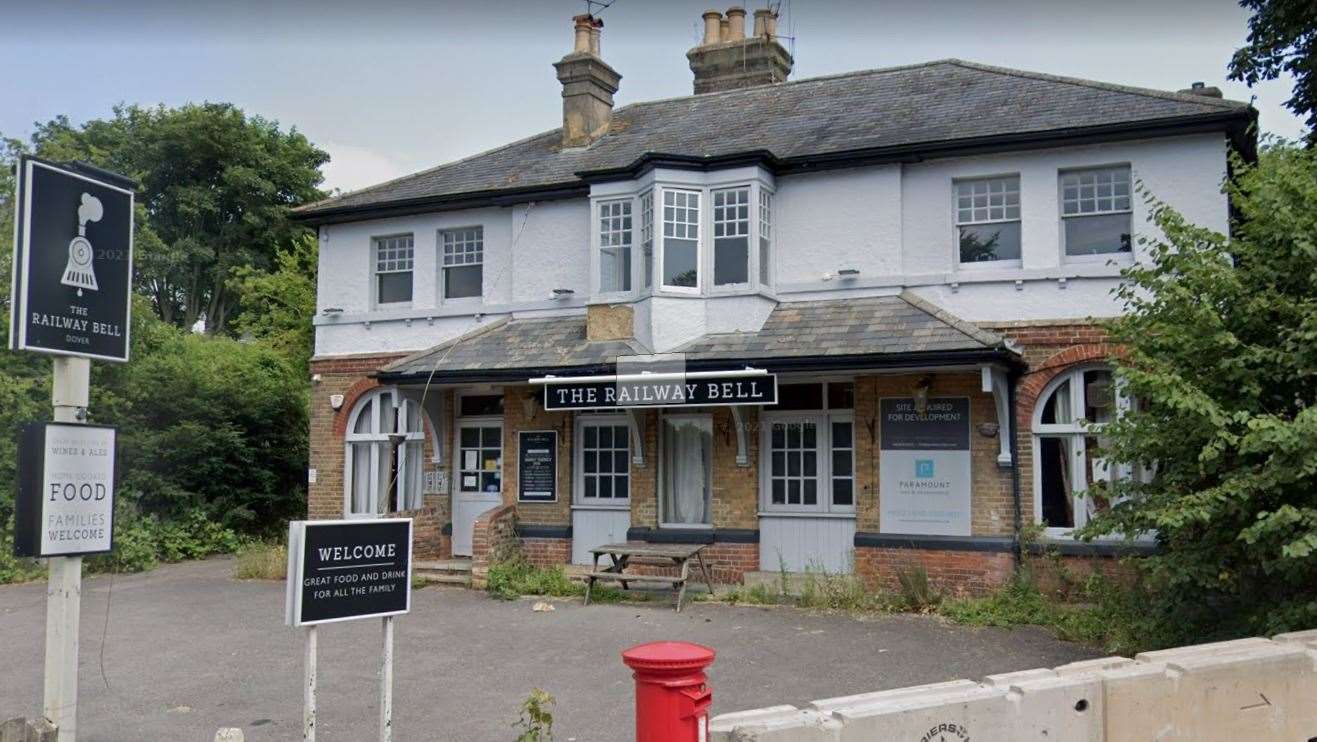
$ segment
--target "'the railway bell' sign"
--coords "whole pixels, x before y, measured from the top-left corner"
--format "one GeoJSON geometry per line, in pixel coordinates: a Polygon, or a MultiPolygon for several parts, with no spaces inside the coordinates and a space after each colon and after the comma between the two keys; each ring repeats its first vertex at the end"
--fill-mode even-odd
{"type": "Polygon", "coordinates": [[[49,557],[106,553],[112,550],[115,475],[116,471],[116,430],[112,427],[66,423],[31,423],[24,427],[19,440],[19,486],[15,509],[15,555],[30,557],[49,557]]]}
{"type": "Polygon", "coordinates": [[[696,372],[688,374],[666,374],[621,376],[600,380],[596,377],[575,380],[569,377],[545,380],[543,405],[546,410],[601,409],[624,407],[736,406],[749,405],[771,405],[777,402],[776,376],[760,372],[704,374],[696,372]]]}
{"type": "Polygon", "coordinates": [[[11,348],[116,361],[128,361],[133,224],[133,192],[112,174],[58,165],[24,155],[19,159],[10,338],[11,348]]]}

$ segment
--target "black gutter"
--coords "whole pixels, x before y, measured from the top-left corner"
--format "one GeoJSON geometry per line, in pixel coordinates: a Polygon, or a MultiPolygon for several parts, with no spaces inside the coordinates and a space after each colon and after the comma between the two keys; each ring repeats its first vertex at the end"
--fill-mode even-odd
{"type": "Polygon", "coordinates": [[[763,149],[707,157],[657,152],[646,153],[626,166],[575,172],[576,181],[518,188],[494,189],[399,200],[385,203],[293,211],[290,217],[310,225],[481,207],[508,206],[526,202],[585,197],[592,183],[632,179],[656,167],[692,170],[706,170],[742,165],[761,164],[778,176],[876,164],[920,162],[924,160],[1093,143],[1225,131],[1238,151],[1249,161],[1256,161],[1256,141],[1250,130],[1255,128],[1257,113],[1252,107],[1202,114],[1037,132],[1019,132],[953,140],[939,140],[891,146],[860,148],[832,152],[780,158],[763,149]]]}
{"type": "MultiPolygon", "coordinates": [[[[773,372],[859,370],[901,367],[928,367],[991,363],[1007,363],[1013,368],[1021,368],[1024,362],[1017,354],[1004,348],[958,351],[932,351],[911,353],[789,357],[783,358],[703,359],[688,360],[685,367],[688,371],[732,369],[750,365],[773,372]]],[[[444,383],[524,382],[530,379],[553,375],[568,379],[573,376],[609,375],[615,373],[615,364],[606,363],[563,367],[527,367],[503,369],[476,369],[442,370],[433,374],[427,369],[411,372],[375,372],[372,377],[386,383],[404,383],[429,380],[432,376],[444,383]]]]}

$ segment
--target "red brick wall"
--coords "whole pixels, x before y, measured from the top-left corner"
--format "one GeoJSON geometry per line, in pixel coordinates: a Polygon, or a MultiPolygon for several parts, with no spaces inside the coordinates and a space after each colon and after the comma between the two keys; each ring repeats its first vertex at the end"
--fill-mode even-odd
{"type": "Polygon", "coordinates": [[[526,559],[532,564],[539,567],[550,567],[564,565],[570,562],[571,554],[571,539],[532,537],[523,537],[520,541],[521,550],[526,559]]]}
{"type": "Polygon", "coordinates": [[[928,575],[930,584],[936,589],[952,595],[983,595],[991,592],[1008,581],[1014,570],[1014,559],[1010,553],[875,547],[857,547],[855,551],[856,573],[870,586],[895,592],[900,590],[899,577],[902,572],[922,568],[928,575]]]}

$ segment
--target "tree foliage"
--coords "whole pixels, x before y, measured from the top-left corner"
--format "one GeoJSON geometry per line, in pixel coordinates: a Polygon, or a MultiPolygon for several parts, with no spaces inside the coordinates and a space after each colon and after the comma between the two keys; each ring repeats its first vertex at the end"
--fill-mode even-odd
{"type": "Polygon", "coordinates": [[[313,350],[314,336],[312,322],[316,306],[316,277],[318,262],[318,243],[313,235],[304,235],[294,240],[289,247],[277,251],[273,271],[261,271],[249,266],[241,266],[235,270],[235,289],[242,297],[244,311],[235,319],[234,330],[241,336],[264,340],[292,360],[297,368],[306,369],[313,350]]]}
{"type": "Polygon", "coordinates": [[[1151,200],[1154,218],[1165,238],[1149,244],[1152,262],[1125,270],[1127,284],[1119,292],[1129,312],[1110,324],[1110,333],[1126,350],[1119,362],[1118,377],[1138,404],[1103,432],[1104,456],[1150,475],[1111,482],[1106,496],[1127,499],[1093,521],[1086,535],[1155,533],[1164,549],[1145,563],[1158,590],[1164,620],[1197,637],[1219,632],[1264,632],[1317,625],[1317,152],[1281,143],[1265,149],[1255,167],[1236,162],[1237,179],[1227,189],[1239,217],[1229,237],[1189,223],[1173,209],[1151,200]]]}
{"type": "Polygon", "coordinates": [[[1317,4],[1309,0],[1241,0],[1239,5],[1252,11],[1246,45],[1235,52],[1229,67],[1229,79],[1243,81],[1251,87],[1262,81],[1276,79],[1281,73],[1290,73],[1295,81],[1292,97],[1284,104],[1297,115],[1303,118],[1310,130],[1310,138],[1317,129],[1317,4]]]}
{"type": "Polygon", "coordinates": [[[279,250],[288,248],[306,230],[288,219],[288,209],[322,197],[320,168],[329,158],[295,129],[283,132],[275,122],[246,114],[230,104],[206,103],[172,107],[116,106],[113,117],[76,126],[63,116],[38,126],[32,140],[36,154],[57,161],[82,160],[129,176],[140,182],[134,258],[137,290],[150,299],[158,317],[176,326],[190,327],[201,318],[209,334],[223,334],[241,310],[241,299],[232,282],[238,269],[273,270],[279,250]]]}

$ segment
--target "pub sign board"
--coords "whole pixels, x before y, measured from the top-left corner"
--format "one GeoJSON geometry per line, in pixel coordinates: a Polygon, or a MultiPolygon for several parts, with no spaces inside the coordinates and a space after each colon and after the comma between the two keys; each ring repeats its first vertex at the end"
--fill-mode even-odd
{"type": "Polygon", "coordinates": [[[112,173],[100,177],[23,155],[18,163],[10,340],[10,348],[125,362],[129,356],[134,193],[112,179],[112,173]]]}
{"type": "Polygon", "coordinates": [[[48,557],[99,554],[112,552],[116,470],[116,429],[108,426],[40,422],[27,424],[20,432],[18,486],[15,513],[14,554],[23,557],[48,557]]]}
{"type": "Polygon", "coordinates": [[[572,382],[569,377],[544,384],[544,409],[549,410],[607,409],[639,407],[723,406],[772,405],[777,403],[776,375],[763,373],[723,376],[712,378],[675,378],[667,376],[654,380],[643,379],[640,375],[599,382],[572,382]]]}
{"type": "Polygon", "coordinates": [[[556,500],[557,460],[557,430],[545,431],[520,431],[518,435],[518,500],[528,502],[548,502],[556,500]]]}
{"type": "Polygon", "coordinates": [[[412,518],[386,519],[295,521],[290,523],[288,549],[288,578],[286,582],[286,623],[293,627],[368,618],[406,614],[410,609],[412,518]]]}

